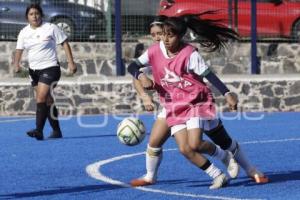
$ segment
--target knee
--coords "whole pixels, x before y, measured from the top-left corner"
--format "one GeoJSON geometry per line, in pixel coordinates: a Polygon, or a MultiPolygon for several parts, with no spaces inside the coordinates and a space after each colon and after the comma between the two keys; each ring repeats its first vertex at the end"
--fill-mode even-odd
{"type": "Polygon", "coordinates": [[[156,148],[160,148],[163,146],[159,143],[162,142],[158,140],[160,139],[156,139],[158,138],[152,136],[151,134],[150,136],[148,144],[148,147],[156,148]]]}
{"type": "Polygon", "coordinates": [[[195,141],[189,142],[189,147],[190,147],[192,151],[201,152],[205,151],[206,148],[205,141],[201,140],[197,141],[195,141]]]}
{"type": "Polygon", "coordinates": [[[200,147],[200,144],[202,143],[198,142],[192,141],[194,142],[190,142],[189,144],[189,148],[190,147],[192,151],[199,151],[200,147]]]}
{"type": "Polygon", "coordinates": [[[46,103],[47,101],[47,97],[43,96],[37,96],[36,98],[36,102],[39,103],[46,103]]]}
{"type": "Polygon", "coordinates": [[[192,150],[189,145],[183,145],[185,146],[180,146],[179,149],[180,153],[186,157],[188,158],[191,157],[192,150]]]}
{"type": "Polygon", "coordinates": [[[234,140],[232,140],[232,142],[230,146],[227,150],[231,151],[233,154],[234,155],[238,154],[238,153],[240,150],[240,146],[238,142],[234,140]]]}
{"type": "Polygon", "coordinates": [[[47,105],[49,106],[53,104],[54,103],[54,99],[50,96],[48,96],[46,102],[47,105]]]}

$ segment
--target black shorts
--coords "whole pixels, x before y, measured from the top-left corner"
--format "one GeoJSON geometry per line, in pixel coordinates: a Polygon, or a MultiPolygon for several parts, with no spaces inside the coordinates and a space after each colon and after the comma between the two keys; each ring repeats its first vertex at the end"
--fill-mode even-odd
{"type": "Polygon", "coordinates": [[[32,87],[34,87],[38,85],[38,82],[41,82],[48,85],[52,87],[55,87],[60,78],[61,74],[60,66],[53,66],[55,67],[51,67],[40,70],[35,70],[29,69],[29,74],[31,79],[31,83],[32,87]]]}

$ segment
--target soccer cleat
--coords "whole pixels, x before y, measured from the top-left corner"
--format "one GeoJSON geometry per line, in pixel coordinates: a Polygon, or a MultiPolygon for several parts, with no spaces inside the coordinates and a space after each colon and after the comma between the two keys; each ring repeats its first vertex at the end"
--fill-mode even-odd
{"type": "Polygon", "coordinates": [[[224,159],[223,161],[222,159],[223,164],[227,167],[227,171],[230,177],[233,178],[237,178],[239,171],[239,166],[235,159],[234,158],[232,153],[228,151],[226,151],[226,155],[227,154],[225,158],[224,159]]]}
{"type": "Polygon", "coordinates": [[[28,131],[27,134],[29,137],[34,137],[38,140],[43,140],[44,139],[43,134],[43,133],[35,129],[28,131]]]}
{"type": "Polygon", "coordinates": [[[48,138],[51,139],[53,139],[62,138],[62,134],[61,131],[53,131],[48,138]]]}
{"type": "Polygon", "coordinates": [[[30,130],[25,133],[30,137],[35,137],[34,134],[34,132],[37,130],[33,129],[34,130],[30,130]]]}
{"type": "Polygon", "coordinates": [[[248,176],[258,184],[264,184],[269,182],[269,178],[266,176],[261,172],[256,169],[252,170],[248,173],[248,176]]]}
{"type": "Polygon", "coordinates": [[[214,179],[211,186],[210,185],[209,189],[218,189],[227,185],[228,184],[228,180],[225,174],[221,173],[223,174],[221,174],[214,179]]]}
{"type": "Polygon", "coordinates": [[[260,176],[257,174],[255,174],[255,175],[251,177],[257,184],[264,184],[269,182],[269,178],[265,176],[260,176]]]}
{"type": "Polygon", "coordinates": [[[147,178],[143,177],[140,177],[142,178],[134,179],[130,182],[130,184],[133,188],[134,187],[144,186],[151,185],[155,183],[156,182],[152,180],[150,181],[145,179],[147,178]]]}

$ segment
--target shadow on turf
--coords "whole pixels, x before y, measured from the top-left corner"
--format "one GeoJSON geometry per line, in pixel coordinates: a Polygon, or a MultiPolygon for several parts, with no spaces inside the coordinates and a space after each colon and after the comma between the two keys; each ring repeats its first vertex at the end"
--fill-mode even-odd
{"type": "Polygon", "coordinates": [[[66,136],[68,137],[63,137],[63,139],[78,139],[91,138],[95,138],[110,137],[116,137],[116,135],[114,134],[104,134],[100,135],[92,135],[78,136],[72,136],[74,137],[70,136],[72,137],[66,136]]]}
{"type": "MultiPolygon", "coordinates": [[[[110,137],[116,137],[116,134],[103,134],[99,135],[92,135],[76,136],[71,137],[73,136],[68,137],[70,136],[67,136],[60,139],[78,139],[91,138],[95,138],[110,137]]],[[[146,133],[146,135],[150,135],[150,133],[146,133]]]]}
{"type": "MultiPolygon", "coordinates": [[[[24,198],[49,196],[53,195],[78,193],[85,192],[98,192],[119,189],[125,189],[124,187],[107,184],[103,185],[93,185],[78,187],[63,187],[55,189],[40,191],[29,192],[0,195],[0,199],[13,199],[24,198]]],[[[286,171],[284,172],[275,172],[277,173],[270,172],[266,173],[270,180],[269,184],[285,182],[291,181],[300,180],[300,171],[286,171]]],[[[197,181],[185,179],[177,179],[173,180],[161,180],[156,183],[161,185],[168,184],[166,185],[175,184],[181,184],[185,183],[194,184],[187,187],[207,187],[210,185],[207,180],[201,180],[197,181]]],[[[227,187],[248,186],[256,186],[258,185],[247,177],[241,177],[234,181],[230,183],[227,187]]]]}
{"type": "MultiPolygon", "coordinates": [[[[265,173],[268,177],[270,181],[268,184],[280,183],[287,182],[291,181],[300,180],[300,171],[281,171],[279,172],[269,172],[265,173]]],[[[245,181],[238,181],[240,179],[237,179],[237,180],[238,182],[233,183],[228,186],[256,186],[257,184],[247,177],[242,177],[247,180],[243,180],[245,181]]]]}
{"type": "MultiPolygon", "coordinates": [[[[268,177],[270,181],[268,184],[280,183],[298,180],[300,180],[300,171],[283,171],[279,172],[269,172],[265,173],[268,177]]],[[[246,186],[246,187],[253,186],[257,186],[258,184],[256,183],[248,177],[244,177],[239,177],[235,180],[231,181],[227,187],[231,187],[246,186]]],[[[208,180],[204,181],[199,180],[201,181],[185,181],[183,182],[188,182],[192,184],[194,184],[189,186],[190,187],[206,187],[210,185],[207,181],[208,180]]],[[[166,182],[168,181],[163,181],[166,182]]]]}
{"type": "Polygon", "coordinates": [[[36,197],[42,197],[56,195],[65,194],[69,194],[85,192],[98,192],[111,190],[120,189],[125,189],[124,187],[107,184],[103,185],[91,185],[79,187],[61,187],[54,189],[38,191],[19,193],[8,194],[4,195],[0,195],[0,199],[12,199],[36,197]]]}

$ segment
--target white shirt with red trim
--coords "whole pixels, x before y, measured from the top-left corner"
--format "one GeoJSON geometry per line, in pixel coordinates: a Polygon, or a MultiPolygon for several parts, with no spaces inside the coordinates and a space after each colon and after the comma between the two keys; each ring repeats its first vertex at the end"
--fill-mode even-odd
{"type": "Polygon", "coordinates": [[[34,70],[39,70],[58,65],[58,62],[56,49],[56,45],[61,44],[67,39],[67,37],[64,32],[59,29],[55,24],[47,23],[42,23],[42,25],[34,29],[29,25],[28,25],[21,30],[18,37],[16,49],[27,50],[28,56],[29,67],[34,70]]]}

